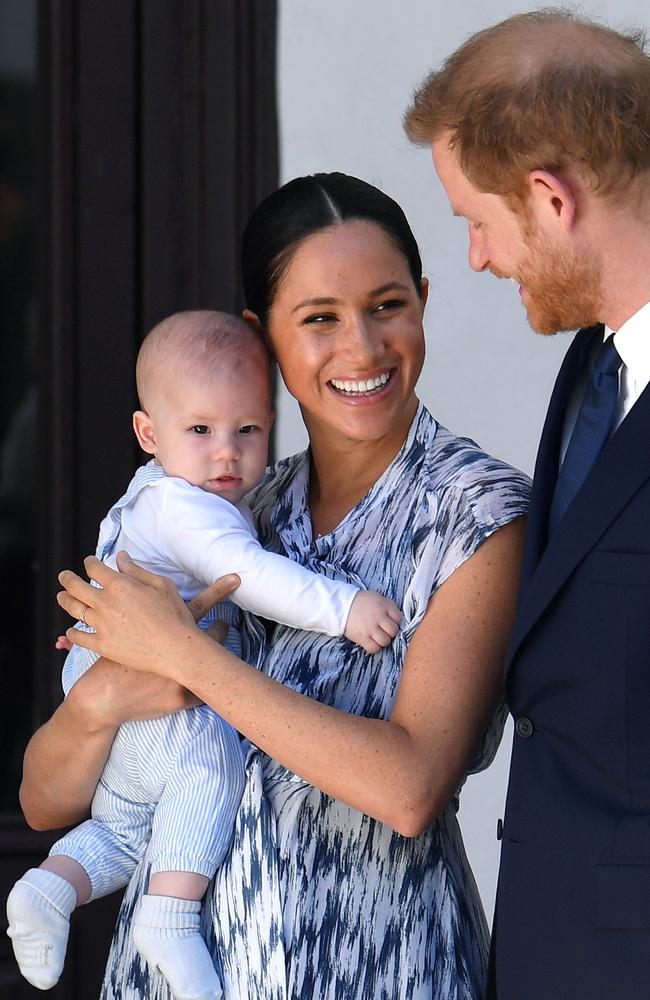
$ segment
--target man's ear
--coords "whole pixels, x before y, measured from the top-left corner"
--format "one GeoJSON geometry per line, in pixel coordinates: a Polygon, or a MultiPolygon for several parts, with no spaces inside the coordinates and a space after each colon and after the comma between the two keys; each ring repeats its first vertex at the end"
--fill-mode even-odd
{"type": "Polygon", "coordinates": [[[153,424],[148,414],[145,411],[140,410],[133,412],[133,428],[140,447],[146,453],[154,455],[156,451],[155,433],[153,424]]]}
{"type": "Polygon", "coordinates": [[[528,178],[529,192],[529,205],[538,223],[554,224],[558,222],[567,233],[572,229],[575,221],[577,209],[577,192],[569,181],[550,171],[542,170],[535,170],[530,173],[528,178]]]}

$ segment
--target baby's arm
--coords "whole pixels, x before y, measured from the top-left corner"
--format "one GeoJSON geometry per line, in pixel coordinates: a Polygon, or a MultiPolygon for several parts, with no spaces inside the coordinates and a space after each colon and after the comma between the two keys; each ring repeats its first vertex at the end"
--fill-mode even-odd
{"type": "Polygon", "coordinates": [[[380,648],[387,646],[398,633],[402,613],[394,602],[373,591],[359,590],[352,603],[345,629],[345,636],[371,653],[378,652],[380,648]]]}
{"type": "Polygon", "coordinates": [[[159,517],[160,544],[169,551],[174,561],[198,580],[208,584],[224,574],[237,572],[242,584],[230,597],[241,608],[291,627],[320,632],[330,635],[345,635],[368,651],[373,652],[388,644],[397,633],[401,613],[392,601],[348,583],[333,580],[309,570],[286,557],[266,551],[250,531],[241,513],[226,501],[199,491],[187,491],[168,479],[166,490],[173,495],[173,517],[159,517]]]}

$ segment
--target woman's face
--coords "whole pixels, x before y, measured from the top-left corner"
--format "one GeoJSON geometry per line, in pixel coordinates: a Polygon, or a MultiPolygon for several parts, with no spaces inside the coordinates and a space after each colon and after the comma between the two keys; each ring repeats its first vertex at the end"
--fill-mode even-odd
{"type": "Polygon", "coordinates": [[[415,288],[406,259],[380,227],[365,221],[353,221],[333,225],[304,239],[294,254],[281,281],[268,316],[268,334],[271,347],[279,363],[287,388],[300,404],[310,435],[317,433],[335,434],[350,441],[377,440],[410,423],[417,407],[414,389],[422,367],[425,352],[422,320],[427,288],[415,288]]]}

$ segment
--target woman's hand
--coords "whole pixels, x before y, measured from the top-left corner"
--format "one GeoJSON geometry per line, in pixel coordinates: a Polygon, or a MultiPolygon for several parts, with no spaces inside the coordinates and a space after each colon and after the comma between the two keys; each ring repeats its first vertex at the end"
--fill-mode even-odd
{"type": "Polygon", "coordinates": [[[172,650],[183,646],[194,633],[195,620],[238,587],[240,582],[236,574],[222,577],[185,606],[171,580],[144,570],[136,565],[124,551],[117,556],[118,573],[94,557],[87,557],[84,563],[88,575],[101,585],[95,588],[70,571],[63,571],[58,578],[65,590],[56,595],[59,605],[74,618],[81,618],[96,631],[90,633],[69,629],[67,635],[70,640],[126,667],[170,677],[170,665],[173,661],[172,650]]]}

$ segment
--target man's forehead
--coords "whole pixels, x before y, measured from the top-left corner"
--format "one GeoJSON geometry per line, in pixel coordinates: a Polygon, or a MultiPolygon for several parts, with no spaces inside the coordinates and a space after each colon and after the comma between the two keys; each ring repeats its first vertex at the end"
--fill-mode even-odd
{"type": "Polygon", "coordinates": [[[445,190],[449,199],[454,215],[461,216],[465,215],[467,206],[465,201],[479,193],[465,174],[461,166],[457,152],[450,144],[448,135],[444,134],[432,142],[431,150],[434,167],[439,179],[445,190]]]}

